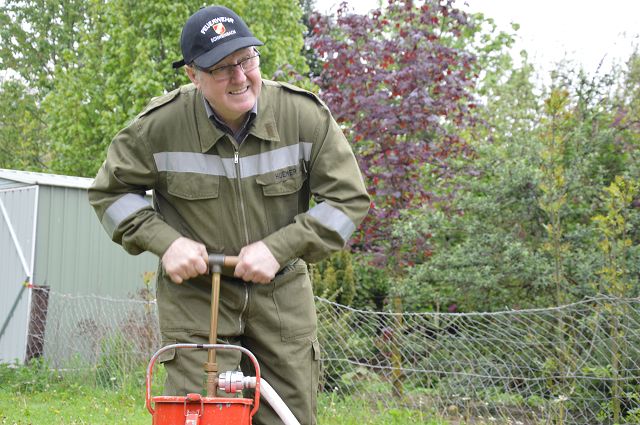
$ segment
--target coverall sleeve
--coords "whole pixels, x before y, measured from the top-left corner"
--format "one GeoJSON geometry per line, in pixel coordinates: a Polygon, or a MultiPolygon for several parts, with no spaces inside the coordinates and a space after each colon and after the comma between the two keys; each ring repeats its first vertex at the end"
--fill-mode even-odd
{"type": "Polygon", "coordinates": [[[150,251],[161,257],[174,240],[180,236],[179,232],[168,225],[145,198],[145,194],[148,189],[153,188],[157,178],[157,172],[153,158],[145,141],[138,137],[140,130],[140,121],[136,119],[116,136],[109,147],[106,159],[99,170],[93,184],[88,191],[89,201],[95,210],[102,225],[113,241],[122,245],[125,250],[131,254],[138,254],[144,251],[150,251]]]}
{"type": "Polygon", "coordinates": [[[357,161],[346,138],[324,104],[319,109],[319,115],[314,133],[314,138],[309,167],[309,187],[316,204],[306,212],[296,216],[293,223],[278,230],[268,236],[263,240],[281,266],[298,257],[309,262],[316,262],[343,248],[369,211],[370,202],[357,161]]]}

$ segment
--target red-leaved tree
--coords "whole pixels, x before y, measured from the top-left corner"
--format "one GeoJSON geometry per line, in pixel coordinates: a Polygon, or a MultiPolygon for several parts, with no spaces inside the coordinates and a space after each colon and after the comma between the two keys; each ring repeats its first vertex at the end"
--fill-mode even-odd
{"type": "Polygon", "coordinates": [[[461,129],[472,122],[470,110],[475,107],[471,94],[477,76],[473,55],[465,50],[462,42],[464,35],[475,31],[466,13],[453,7],[452,1],[427,0],[423,3],[389,0],[387,7],[362,15],[349,13],[344,2],[335,17],[313,14],[310,19],[312,32],[306,41],[323,63],[321,74],[312,79],[320,88],[321,95],[353,144],[373,200],[372,209],[361,230],[351,242],[355,246],[375,254],[379,262],[391,262],[397,265],[421,261],[430,254],[427,234],[413,240],[394,236],[391,230],[403,210],[413,209],[434,200],[433,190],[425,183],[447,173],[447,158],[465,152],[466,146],[460,137],[461,129]]]}

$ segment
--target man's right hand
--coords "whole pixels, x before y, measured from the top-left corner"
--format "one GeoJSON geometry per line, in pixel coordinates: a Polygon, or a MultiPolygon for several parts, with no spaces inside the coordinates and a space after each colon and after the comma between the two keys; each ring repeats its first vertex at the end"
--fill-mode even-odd
{"type": "Polygon", "coordinates": [[[198,276],[207,273],[208,269],[208,253],[204,245],[184,237],[178,237],[169,247],[164,254],[161,260],[165,271],[172,281],[177,284],[181,284],[184,281],[198,276]]]}

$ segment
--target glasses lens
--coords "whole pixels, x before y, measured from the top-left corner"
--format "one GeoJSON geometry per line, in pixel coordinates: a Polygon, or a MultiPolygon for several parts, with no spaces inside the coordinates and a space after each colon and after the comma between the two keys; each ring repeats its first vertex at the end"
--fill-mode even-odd
{"type": "Polygon", "coordinates": [[[233,72],[233,68],[227,66],[219,68],[209,71],[209,73],[213,78],[215,80],[224,80],[229,79],[233,72]]]}
{"type": "Polygon", "coordinates": [[[240,67],[242,71],[246,73],[255,69],[259,66],[259,54],[242,60],[236,64],[223,66],[209,71],[208,72],[214,80],[218,80],[220,81],[227,80],[232,78],[235,72],[235,67],[240,67]]]}
{"type": "Polygon", "coordinates": [[[259,63],[259,55],[258,55],[251,57],[244,60],[240,62],[240,64],[242,68],[245,72],[248,72],[253,70],[258,67],[259,63]]]}

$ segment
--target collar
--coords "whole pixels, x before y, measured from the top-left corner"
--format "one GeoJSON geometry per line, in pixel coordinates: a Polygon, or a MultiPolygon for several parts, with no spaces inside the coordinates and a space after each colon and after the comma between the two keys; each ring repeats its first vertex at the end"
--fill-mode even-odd
{"type": "Polygon", "coordinates": [[[238,131],[234,133],[231,129],[218,115],[213,109],[208,101],[203,97],[205,109],[209,118],[217,127],[226,132],[233,135],[236,140],[243,140],[245,135],[248,134],[248,131],[252,122],[255,118],[258,112],[257,101],[253,106],[241,127],[238,131]]]}
{"type": "MultiPolygon", "coordinates": [[[[272,141],[280,141],[275,118],[274,107],[269,101],[269,97],[264,90],[269,88],[263,84],[260,96],[258,100],[251,111],[253,118],[249,123],[254,124],[249,127],[248,133],[257,137],[258,139],[272,141]]],[[[202,152],[206,153],[222,138],[229,133],[214,124],[210,117],[209,112],[210,106],[200,91],[196,90],[193,103],[195,119],[202,152]]]]}

